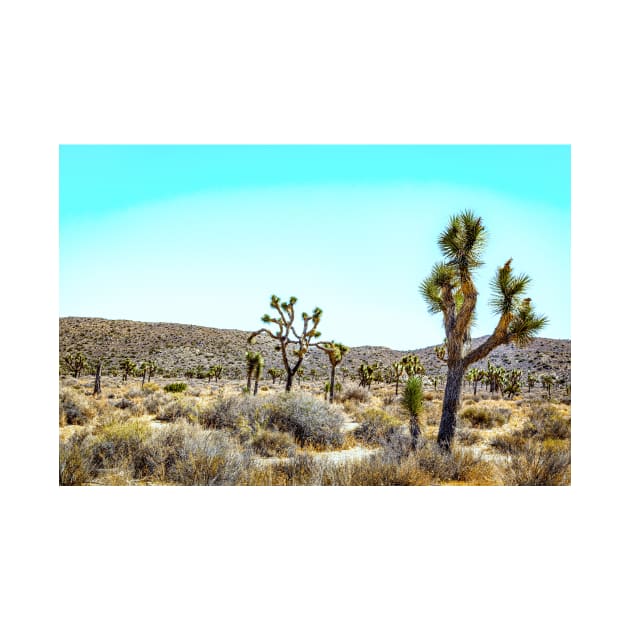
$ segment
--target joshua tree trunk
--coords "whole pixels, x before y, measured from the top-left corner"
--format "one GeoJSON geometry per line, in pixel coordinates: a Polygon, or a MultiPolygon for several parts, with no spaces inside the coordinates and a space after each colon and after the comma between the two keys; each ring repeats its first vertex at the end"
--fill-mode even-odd
{"type": "Polygon", "coordinates": [[[248,392],[251,391],[251,382],[252,378],[251,374],[248,374],[247,381],[247,390],[248,392]]]}
{"type": "Polygon", "coordinates": [[[417,416],[412,413],[410,420],[411,445],[411,450],[416,451],[417,449],[418,440],[420,433],[420,429],[417,416]]]}
{"type": "Polygon", "coordinates": [[[292,372],[289,368],[287,371],[287,378],[285,388],[285,392],[290,392],[291,390],[293,379],[293,374],[292,372]]]}
{"type": "Polygon", "coordinates": [[[334,400],[335,375],[335,367],[334,364],[331,368],[330,390],[329,398],[329,402],[332,404],[334,400]]]}
{"type": "Polygon", "coordinates": [[[438,444],[445,449],[450,450],[450,446],[455,433],[456,421],[456,415],[459,405],[461,388],[465,367],[461,359],[453,365],[449,365],[447,379],[444,394],[442,413],[438,436],[438,444]]]}
{"type": "Polygon", "coordinates": [[[395,390],[395,395],[398,396],[399,382],[398,378],[397,377],[395,384],[396,385],[395,390]]]}
{"type": "Polygon", "coordinates": [[[99,361],[96,368],[96,372],[94,386],[94,390],[93,394],[96,395],[101,393],[101,376],[102,362],[99,361]]]}
{"type": "Polygon", "coordinates": [[[142,383],[141,388],[145,387],[144,386],[147,374],[146,370],[144,371],[143,372],[142,383]]]}
{"type": "Polygon", "coordinates": [[[259,380],[260,379],[256,378],[254,384],[254,390],[253,395],[256,396],[258,391],[259,380]]]}

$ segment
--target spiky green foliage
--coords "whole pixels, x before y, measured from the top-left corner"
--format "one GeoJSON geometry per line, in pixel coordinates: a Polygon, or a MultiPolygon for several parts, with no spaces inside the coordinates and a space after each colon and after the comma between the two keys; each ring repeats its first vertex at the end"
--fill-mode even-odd
{"type": "Polygon", "coordinates": [[[282,302],[278,296],[271,295],[270,307],[277,313],[273,317],[268,314],[263,315],[262,319],[263,323],[276,325],[278,329],[275,332],[268,328],[262,328],[250,334],[248,342],[253,343],[258,335],[266,334],[277,342],[275,349],[281,353],[287,379],[285,388],[287,392],[291,390],[293,378],[298,372],[310,346],[322,334],[317,328],[321,321],[322,310],[316,307],[310,316],[304,311],[301,316],[302,324],[302,330],[298,331],[295,324],[296,315],[294,307],[297,301],[297,297],[292,297],[286,302],[282,302]],[[290,364],[292,358],[294,363],[290,364]]]}
{"type": "Polygon", "coordinates": [[[425,374],[425,369],[421,362],[419,357],[415,355],[405,355],[401,360],[402,365],[404,370],[408,377],[421,376],[425,374]]]}
{"type": "Polygon", "coordinates": [[[520,394],[522,383],[522,370],[514,369],[506,372],[503,376],[501,385],[502,393],[508,396],[508,398],[512,398],[516,395],[520,394]]]}
{"type": "Polygon", "coordinates": [[[419,428],[418,417],[421,411],[423,403],[423,391],[421,379],[413,375],[407,380],[401,401],[403,408],[410,414],[410,432],[412,439],[412,449],[416,451],[419,435],[419,428]]]}
{"type": "Polygon", "coordinates": [[[449,223],[438,239],[438,245],[445,259],[434,265],[429,275],[420,285],[420,291],[426,301],[429,313],[442,313],[446,340],[442,349],[436,353],[447,362],[448,370],[438,441],[442,447],[449,449],[455,432],[456,416],[465,371],[471,365],[482,359],[498,346],[512,342],[520,346],[529,343],[547,322],[547,317],[535,314],[530,299],[523,296],[530,283],[529,276],[513,274],[511,259],[498,269],[491,284],[492,294],[490,305],[499,318],[497,325],[487,340],[475,349],[470,350],[471,330],[474,320],[478,294],[473,279],[473,273],[482,263],[481,254],[486,241],[486,231],[481,219],[468,210],[450,218],[449,223]]]}

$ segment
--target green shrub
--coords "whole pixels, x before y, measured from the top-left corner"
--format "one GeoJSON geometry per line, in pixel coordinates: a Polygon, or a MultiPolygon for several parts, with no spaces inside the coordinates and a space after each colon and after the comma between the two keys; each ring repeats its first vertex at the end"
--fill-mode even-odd
{"type": "Polygon", "coordinates": [[[520,433],[523,437],[530,438],[535,438],[540,440],[553,439],[568,439],[571,435],[571,424],[570,417],[564,417],[555,406],[549,403],[530,404],[529,420],[524,426],[520,433]]]}
{"type": "Polygon", "coordinates": [[[180,382],[174,382],[164,386],[164,390],[168,392],[175,393],[182,392],[186,390],[188,386],[186,383],[180,382]]]}

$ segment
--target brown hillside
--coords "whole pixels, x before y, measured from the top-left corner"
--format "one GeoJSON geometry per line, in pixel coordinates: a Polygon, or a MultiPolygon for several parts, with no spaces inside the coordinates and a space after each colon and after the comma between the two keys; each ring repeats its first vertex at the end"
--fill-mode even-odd
{"type": "MultiPolygon", "coordinates": [[[[221,364],[225,366],[227,377],[240,378],[244,372],[244,355],[252,347],[247,344],[247,331],[168,323],[152,323],[94,318],[65,317],[59,320],[60,331],[59,344],[60,357],[72,352],[83,351],[90,360],[104,358],[108,367],[117,367],[120,360],[127,357],[139,363],[144,360],[155,360],[163,370],[175,376],[182,375],[185,370],[200,367],[207,369],[210,365],[221,364]]],[[[571,360],[571,341],[539,338],[522,350],[512,345],[498,347],[479,366],[484,366],[487,360],[509,369],[517,368],[527,372],[554,372],[563,382],[570,382],[571,360]]],[[[400,351],[378,346],[362,346],[351,348],[341,366],[354,372],[362,362],[379,362],[384,367],[410,353],[417,354],[427,369],[427,374],[446,373],[446,365],[436,358],[433,346],[421,349],[400,351]]],[[[318,377],[323,377],[328,373],[329,363],[323,352],[314,349],[306,358],[303,364],[307,375],[314,371],[318,377]]],[[[274,344],[267,336],[260,336],[255,345],[256,350],[262,352],[265,359],[265,368],[282,367],[279,353],[273,350],[274,344]]],[[[484,341],[483,337],[473,340],[474,347],[484,341]]]]}

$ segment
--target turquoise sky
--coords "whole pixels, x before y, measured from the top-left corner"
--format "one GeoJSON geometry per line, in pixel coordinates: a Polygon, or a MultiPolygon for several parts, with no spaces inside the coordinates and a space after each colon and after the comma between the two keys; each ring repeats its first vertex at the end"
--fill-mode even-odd
{"type": "Polygon", "coordinates": [[[323,309],[322,336],[352,345],[385,345],[402,351],[442,342],[441,317],[429,315],[417,287],[440,257],[435,240],[451,215],[468,207],[483,217],[489,235],[485,266],[476,274],[480,298],[476,336],[490,333],[496,321],[487,308],[489,279],[499,265],[512,256],[515,270],[532,276],[530,295],[538,310],[550,317],[543,336],[570,339],[570,146],[398,146],[376,145],[338,146],[158,146],[66,146],[60,146],[60,315],[186,323],[249,330],[258,328],[272,292],[284,298],[295,295],[301,310],[323,309]]]}

